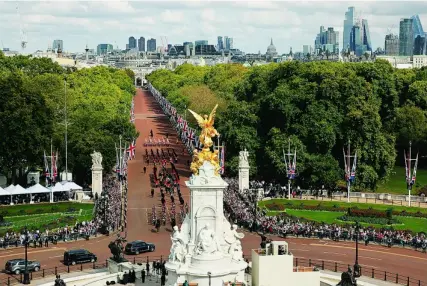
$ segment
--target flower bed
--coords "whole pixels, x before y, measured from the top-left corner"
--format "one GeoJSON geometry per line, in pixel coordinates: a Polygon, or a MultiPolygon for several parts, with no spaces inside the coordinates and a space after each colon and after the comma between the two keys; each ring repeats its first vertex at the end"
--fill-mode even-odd
{"type": "Polygon", "coordinates": [[[345,215],[343,216],[336,218],[344,222],[356,222],[372,224],[383,225],[388,225],[401,224],[403,223],[396,219],[391,219],[384,217],[374,217],[354,216],[345,215]]]}

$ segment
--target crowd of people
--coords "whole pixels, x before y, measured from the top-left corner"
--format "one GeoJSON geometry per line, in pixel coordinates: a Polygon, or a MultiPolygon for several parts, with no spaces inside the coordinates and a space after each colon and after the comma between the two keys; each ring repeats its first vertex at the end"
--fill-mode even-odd
{"type": "MultiPolygon", "coordinates": [[[[29,247],[33,246],[34,248],[39,247],[48,247],[50,243],[55,244],[59,241],[67,241],[80,239],[87,239],[91,236],[96,235],[97,231],[97,224],[93,221],[86,222],[77,223],[73,226],[67,226],[60,228],[56,230],[47,230],[49,229],[41,230],[37,229],[33,230],[27,230],[27,239],[29,247]]],[[[6,233],[3,237],[0,237],[0,248],[16,247],[21,246],[25,244],[26,238],[25,231],[17,232],[11,231],[6,233]]]]}
{"type": "Polygon", "coordinates": [[[360,227],[358,232],[354,225],[341,226],[334,224],[331,225],[304,220],[284,214],[279,216],[267,216],[265,210],[260,210],[257,206],[257,193],[246,191],[240,192],[237,179],[226,179],[229,185],[224,194],[224,209],[228,220],[252,231],[257,232],[285,237],[289,236],[325,239],[326,238],[336,241],[343,240],[355,240],[356,236],[366,245],[372,242],[385,245],[389,247],[396,245],[413,247],[414,249],[426,252],[427,244],[427,239],[425,233],[412,233],[400,230],[378,229],[370,227],[360,227]]]}

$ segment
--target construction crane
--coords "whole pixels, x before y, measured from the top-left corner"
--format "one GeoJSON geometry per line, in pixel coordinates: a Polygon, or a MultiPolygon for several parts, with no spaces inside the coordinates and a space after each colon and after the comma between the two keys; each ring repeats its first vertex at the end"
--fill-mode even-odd
{"type": "Polygon", "coordinates": [[[394,34],[393,31],[395,29],[395,25],[393,23],[391,26],[387,28],[387,35],[394,34]]]}
{"type": "Polygon", "coordinates": [[[160,38],[162,43],[163,49],[164,52],[168,52],[168,44],[167,37],[165,36],[161,36],[160,38]],[[166,46],[165,44],[166,42],[166,46]]]}
{"type": "Polygon", "coordinates": [[[27,40],[27,36],[24,30],[23,31],[22,20],[21,15],[19,11],[19,7],[17,6],[16,8],[19,20],[20,26],[20,38],[21,42],[20,42],[22,50],[24,50],[26,47],[28,42],[27,40]]]}

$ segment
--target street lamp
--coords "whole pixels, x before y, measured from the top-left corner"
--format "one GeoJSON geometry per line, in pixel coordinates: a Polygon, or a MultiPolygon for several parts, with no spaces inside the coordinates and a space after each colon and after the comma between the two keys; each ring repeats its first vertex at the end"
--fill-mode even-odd
{"type": "Polygon", "coordinates": [[[208,274],[209,280],[209,286],[211,286],[211,272],[206,273],[208,274]]]}
{"type": "Polygon", "coordinates": [[[28,231],[26,226],[24,230],[25,234],[24,240],[25,246],[25,265],[23,281],[22,283],[25,285],[28,285],[32,282],[30,282],[30,277],[28,271],[28,255],[27,251],[28,245],[28,231]]]}
{"type": "Polygon", "coordinates": [[[358,263],[358,245],[359,239],[358,241],[360,230],[360,225],[358,221],[357,220],[355,227],[356,225],[356,254],[354,267],[353,269],[354,277],[357,278],[361,276],[361,267],[358,263]]]}

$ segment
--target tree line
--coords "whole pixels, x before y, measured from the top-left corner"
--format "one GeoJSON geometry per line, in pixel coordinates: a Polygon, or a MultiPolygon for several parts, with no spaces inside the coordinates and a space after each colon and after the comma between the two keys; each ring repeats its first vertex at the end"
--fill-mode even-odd
{"type": "Polygon", "coordinates": [[[10,183],[26,185],[26,172],[33,170],[44,171],[44,150],[49,155],[52,143],[54,151],[59,150],[58,173],[65,170],[65,98],[67,98],[68,138],[68,170],[73,172],[76,182],[82,184],[91,183],[91,154],[95,149],[103,155],[103,167],[108,173],[116,163],[115,142],[119,141],[119,135],[123,135],[124,141],[130,141],[138,135],[134,126],[130,121],[130,110],[132,98],[135,92],[132,72],[104,67],[97,67],[79,70],[63,68],[50,59],[25,56],[6,57],[0,51],[0,173],[7,175],[10,183]]]}
{"type": "MultiPolygon", "coordinates": [[[[292,151],[297,149],[297,184],[302,188],[326,188],[334,191],[344,185],[343,150],[349,141],[359,156],[354,190],[375,190],[378,184],[388,179],[395,165],[404,165],[403,150],[407,149],[411,140],[414,153],[419,151],[421,155],[426,154],[427,122],[426,118],[427,104],[427,69],[395,69],[386,61],[378,60],[370,63],[345,63],[318,61],[314,62],[303,62],[293,61],[246,68],[239,64],[222,64],[209,67],[197,67],[185,64],[172,71],[159,69],[148,76],[149,81],[183,114],[186,107],[205,114],[218,102],[220,106],[216,126],[226,144],[226,175],[236,175],[238,168],[238,152],[245,148],[250,152],[251,174],[254,178],[286,182],[286,170],[282,151],[287,148],[290,139],[292,151]]],[[[420,160],[418,167],[423,167],[426,163],[420,160]]]]}

